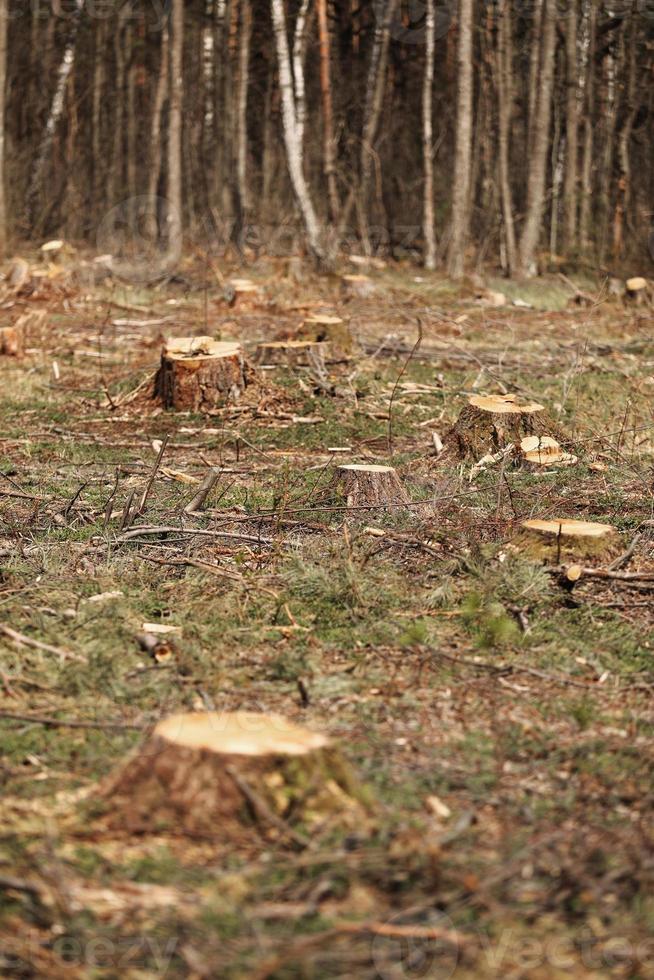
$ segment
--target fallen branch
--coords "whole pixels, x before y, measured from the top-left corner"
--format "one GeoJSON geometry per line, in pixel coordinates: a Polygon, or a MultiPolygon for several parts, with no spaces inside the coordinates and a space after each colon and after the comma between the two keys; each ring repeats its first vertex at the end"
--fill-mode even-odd
{"type": "Polygon", "coordinates": [[[31,638],[20,633],[8,626],[0,623],[0,634],[4,635],[13,642],[20,646],[25,646],[45,652],[54,654],[62,660],[73,660],[85,664],[88,662],[86,657],[71,652],[62,648],[53,646],[31,638]]]}
{"type": "Polygon", "coordinates": [[[64,727],[77,729],[98,730],[127,730],[142,731],[145,725],[122,722],[96,722],[73,719],[58,719],[50,717],[37,716],[26,714],[22,714],[0,710],[0,720],[12,720],[32,724],[37,724],[49,727],[64,727]]]}

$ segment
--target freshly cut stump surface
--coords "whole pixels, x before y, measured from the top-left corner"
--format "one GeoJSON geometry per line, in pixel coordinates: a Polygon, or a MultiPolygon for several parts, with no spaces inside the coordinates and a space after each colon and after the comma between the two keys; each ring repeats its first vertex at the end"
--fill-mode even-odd
{"type": "Polygon", "coordinates": [[[446,441],[453,445],[461,458],[478,460],[487,454],[504,449],[511,444],[518,447],[527,436],[549,436],[559,442],[566,441],[559,428],[548,416],[543,405],[522,398],[514,393],[485,396],[473,396],[468,399],[468,403],[461,412],[446,441]]]}
{"type": "Polygon", "coordinates": [[[364,508],[399,509],[410,502],[410,498],[403,486],[394,468],[389,466],[361,464],[344,464],[336,467],[331,486],[333,498],[346,506],[362,510],[357,516],[366,517],[364,508]]]}
{"type": "Polygon", "coordinates": [[[330,344],[322,342],[288,340],[262,343],[257,346],[254,359],[257,364],[264,365],[285,365],[291,367],[305,366],[323,368],[330,352],[330,344]]]}
{"type": "Polygon", "coordinates": [[[238,399],[246,387],[246,366],[243,352],[239,343],[216,341],[209,337],[172,338],[166,344],[162,353],[161,364],[155,380],[155,396],[159,397],[165,407],[177,410],[198,412],[214,410],[238,399]]]}
{"type": "Polygon", "coordinates": [[[527,436],[521,441],[520,448],[522,461],[533,470],[537,470],[553,466],[559,468],[573,465],[578,462],[578,458],[572,454],[564,451],[556,440],[548,436],[527,436]]]}
{"type": "Polygon", "coordinates": [[[533,519],[522,522],[520,531],[514,543],[518,549],[528,555],[556,562],[571,558],[588,559],[609,557],[620,552],[621,543],[618,531],[611,525],[580,520],[556,519],[533,519]]]}
{"type": "Polygon", "coordinates": [[[303,321],[299,333],[300,338],[321,342],[329,342],[335,355],[346,355],[350,353],[353,345],[351,332],[348,325],[339,317],[323,314],[316,314],[303,321]]]}
{"type": "Polygon", "coordinates": [[[102,822],[107,828],[137,834],[162,832],[245,843],[254,830],[270,840],[290,842],[330,817],[355,822],[363,816],[363,795],[347,764],[328,736],[302,728],[276,714],[245,712],[176,714],[158,723],[149,739],[100,788],[99,795],[103,805],[102,822]]]}

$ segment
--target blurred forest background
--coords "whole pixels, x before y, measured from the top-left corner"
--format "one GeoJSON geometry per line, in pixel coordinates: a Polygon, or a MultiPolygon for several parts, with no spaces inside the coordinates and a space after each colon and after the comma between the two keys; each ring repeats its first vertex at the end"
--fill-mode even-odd
{"type": "Polygon", "coordinates": [[[614,269],[633,263],[643,275],[651,267],[654,185],[654,7],[650,0],[495,0],[299,0],[9,0],[0,0],[0,89],[6,93],[0,123],[4,192],[0,207],[0,243],[56,235],[109,250],[114,239],[159,241],[175,256],[185,241],[220,251],[287,253],[305,249],[322,263],[341,250],[416,258],[430,268],[443,264],[455,279],[470,265],[493,261],[508,274],[532,274],[551,264],[614,269]]]}

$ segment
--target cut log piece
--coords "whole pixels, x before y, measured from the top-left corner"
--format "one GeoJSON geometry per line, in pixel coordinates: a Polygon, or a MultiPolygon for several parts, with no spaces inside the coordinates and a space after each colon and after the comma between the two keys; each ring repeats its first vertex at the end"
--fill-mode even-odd
{"type": "Polygon", "coordinates": [[[355,464],[344,464],[336,467],[331,486],[334,498],[341,504],[360,510],[360,516],[365,519],[365,508],[400,509],[411,501],[394,468],[381,465],[355,464]]]}
{"type": "Polygon", "coordinates": [[[298,341],[287,340],[262,343],[257,346],[255,354],[255,363],[262,365],[285,365],[291,367],[313,367],[324,371],[325,361],[330,355],[330,347],[329,343],[302,340],[298,341]]]}
{"type": "Polygon", "coordinates": [[[299,333],[299,338],[320,342],[327,342],[331,343],[332,353],[336,356],[348,355],[352,349],[352,337],[349,326],[340,317],[323,314],[316,314],[303,321],[299,333]]]}
{"type": "Polygon", "coordinates": [[[521,457],[523,462],[529,467],[536,470],[545,467],[563,467],[573,465],[578,462],[578,458],[572,454],[565,451],[556,440],[549,436],[527,436],[520,442],[521,457]]]}
{"type": "Polygon", "coordinates": [[[368,276],[361,274],[353,274],[349,275],[344,275],[341,280],[341,290],[345,297],[364,299],[368,298],[376,292],[376,288],[374,283],[368,276]]]}
{"type": "Polygon", "coordinates": [[[644,302],[648,297],[648,281],[643,277],[633,277],[625,281],[626,299],[638,304],[644,302]]]}
{"type": "Polygon", "coordinates": [[[174,715],[158,723],[149,739],[99,789],[104,826],[133,833],[169,832],[230,842],[246,839],[256,830],[268,839],[289,843],[329,818],[360,821],[364,810],[364,794],[336,747],[327,736],[299,727],[277,714],[237,713],[193,713],[174,715]]]}
{"type": "Polygon", "coordinates": [[[616,529],[610,525],[579,520],[557,519],[533,519],[522,522],[520,531],[514,542],[518,549],[528,555],[557,563],[574,558],[586,559],[609,556],[620,551],[620,536],[616,529]]]}
{"type": "Polygon", "coordinates": [[[238,343],[216,341],[209,337],[172,338],[166,344],[162,353],[161,365],[155,380],[155,396],[160,398],[164,407],[182,411],[202,412],[215,410],[238,398],[246,387],[246,367],[242,348],[238,343]]]}
{"type": "Polygon", "coordinates": [[[543,405],[522,398],[515,394],[500,394],[487,396],[471,396],[445,441],[453,445],[461,458],[477,460],[489,453],[505,449],[510,443],[518,448],[524,438],[532,435],[549,436],[565,444],[565,438],[555,423],[548,417],[543,405]]]}

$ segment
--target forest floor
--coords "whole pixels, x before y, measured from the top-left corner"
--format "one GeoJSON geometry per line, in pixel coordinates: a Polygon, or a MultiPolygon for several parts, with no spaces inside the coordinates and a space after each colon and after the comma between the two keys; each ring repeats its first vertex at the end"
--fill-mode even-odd
{"type": "Polygon", "coordinates": [[[382,978],[654,978],[654,665],[654,513],[654,337],[652,311],[601,298],[589,307],[566,307],[568,288],[556,279],[511,290],[532,307],[482,308],[467,290],[406,266],[373,271],[374,295],[344,302],[336,279],[286,280],[282,263],[262,259],[244,272],[262,287],[259,301],[231,310],[205,268],[189,262],[182,280],[156,288],[119,284],[46,290],[16,301],[10,312],[46,308],[49,316],[22,358],[0,358],[0,976],[64,978],[382,978]],[[274,711],[335,738],[375,799],[371,826],[343,834],[329,829],[304,848],[261,842],[244,849],[172,836],[111,837],[94,824],[89,804],[96,787],[162,714],[203,709],[274,711]],[[330,367],[335,394],[318,390],[306,369],[265,371],[263,394],[210,418],[162,411],[148,395],[164,335],[208,334],[253,343],[293,329],[317,309],[348,317],[356,343],[351,361],[330,367]],[[577,466],[537,473],[495,464],[471,476],[471,464],[438,456],[437,447],[471,392],[522,392],[541,401],[576,446],[577,466]],[[643,572],[640,580],[587,578],[570,594],[544,566],[507,547],[523,518],[577,517],[615,524],[634,551],[624,569],[643,572]],[[417,507],[348,520],[321,502],[334,460],[393,463],[417,507]],[[174,628],[172,649],[151,660],[135,641],[147,623],[174,628]],[[190,517],[183,510],[210,466],[223,468],[207,510],[190,517]],[[180,529],[124,535],[128,525],[180,529]],[[128,500],[141,501],[151,481],[140,515],[129,517],[128,500]],[[160,467],[151,482],[158,450],[167,436],[160,467]]]}

